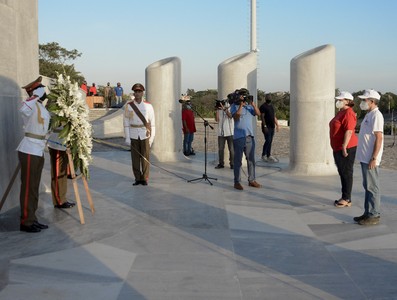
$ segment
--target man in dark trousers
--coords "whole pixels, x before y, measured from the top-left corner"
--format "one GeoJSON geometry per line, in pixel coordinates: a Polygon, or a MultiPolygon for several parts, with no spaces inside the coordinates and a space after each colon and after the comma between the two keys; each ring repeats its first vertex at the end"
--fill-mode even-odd
{"type": "Polygon", "coordinates": [[[277,159],[271,155],[271,150],[273,138],[275,133],[279,128],[278,121],[275,115],[275,111],[273,106],[271,103],[271,98],[269,94],[265,97],[265,103],[262,104],[259,109],[261,113],[262,129],[264,136],[265,141],[263,146],[262,155],[262,160],[266,162],[277,162],[277,159]]]}
{"type": "Polygon", "coordinates": [[[143,85],[138,82],[131,87],[134,92],[134,100],[130,101],[125,106],[123,122],[124,123],[125,141],[131,148],[132,169],[135,179],[134,186],[141,185],[148,186],[149,172],[149,164],[150,148],[154,140],[155,134],[155,117],[152,105],[148,102],[143,100],[144,91],[145,89],[143,85]]]}

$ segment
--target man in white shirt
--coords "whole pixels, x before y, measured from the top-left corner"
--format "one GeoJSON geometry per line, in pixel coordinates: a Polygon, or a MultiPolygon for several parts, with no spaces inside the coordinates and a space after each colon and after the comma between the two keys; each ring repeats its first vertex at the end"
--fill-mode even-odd
{"type": "Polygon", "coordinates": [[[382,114],[378,108],[380,97],[379,93],[372,89],[365,91],[363,95],[359,96],[362,100],[359,107],[363,110],[368,110],[368,112],[364,118],[360,126],[358,145],[356,155],[356,159],[360,162],[362,171],[363,181],[363,186],[365,191],[364,214],[359,217],[355,217],[354,221],[361,225],[375,225],[379,223],[380,219],[380,201],[379,172],[379,166],[381,161],[383,150],[383,137],[384,119],[382,114]]]}
{"type": "Polygon", "coordinates": [[[215,119],[218,124],[218,148],[219,164],[214,168],[219,169],[224,168],[224,159],[225,143],[227,142],[229,153],[229,158],[230,168],[233,169],[234,165],[234,154],[233,141],[234,121],[232,116],[230,112],[230,105],[226,100],[224,104],[220,101],[216,105],[216,110],[215,119]]]}
{"type": "Polygon", "coordinates": [[[149,173],[149,166],[150,168],[149,160],[150,148],[154,140],[155,134],[155,117],[153,107],[150,103],[143,100],[144,86],[139,83],[135,83],[132,88],[134,92],[134,99],[125,105],[124,120],[125,142],[131,146],[131,151],[132,167],[135,180],[134,186],[141,184],[142,185],[148,185],[149,173]],[[141,118],[137,112],[140,112],[142,118],[141,118]]]}
{"type": "Polygon", "coordinates": [[[39,223],[36,215],[36,211],[38,207],[39,193],[39,188],[44,162],[44,150],[46,143],[46,137],[49,127],[50,115],[42,103],[46,96],[44,87],[41,83],[41,76],[39,78],[24,87],[30,97],[23,101],[20,111],[24,126],[24,137],[17,148],[19,161],[21,166],[21,179],[20,202],[21,213],[20,218],[20,231],[35,233],[48,228],[47,225],[39,223]]]}

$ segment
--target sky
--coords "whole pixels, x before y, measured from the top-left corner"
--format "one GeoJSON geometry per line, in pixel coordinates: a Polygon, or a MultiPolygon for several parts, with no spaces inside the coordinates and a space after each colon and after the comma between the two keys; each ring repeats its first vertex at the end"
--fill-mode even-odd
{"type": "MultiPolygon", "coordinates": [[[[73,62],[77,71],[81,72],[89,84],[104,85],[109,81],[113,86],[119,81],[126,91],[136,82],[145,83],[145,69],[154,62],[171,57],[180,57],[182,65],[182,93],[191,88],[197,91],[217,88],[217,69],[219,64],[232,57],[250,51],[250,0],[86,0],[38,0],[39,26],[39,44],[56,42],[68,50],[76,49],[83,54],[73,62]]],[[[352,92],[372,88],[382,92],[397,92],[397,0],[257,0],[258,89],[268,92],[290,91],[290,63],[293,58],[320,45],[331,44],[336,48],[336,88],[352,92]]]]}

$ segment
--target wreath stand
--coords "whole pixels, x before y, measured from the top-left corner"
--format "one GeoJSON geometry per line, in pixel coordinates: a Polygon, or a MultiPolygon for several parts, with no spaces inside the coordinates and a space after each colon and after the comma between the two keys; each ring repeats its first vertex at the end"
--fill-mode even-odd
{"type": "Polygon", "coordinates": [[[76,176],[73,162],[72,156],[69,149],[67,149],[68,160],[72,179],[73,186],[77,204],[77,206],[81,224],[85,224],[85,221],[81,202],[78,188],[77,181],[80,178],[82,178],[86,193],[88,202],[90,206],[92,214],[94,215],[95,211],[94,205],[92,199],[86,178],[82,173],[80,175],[76,176]]]}

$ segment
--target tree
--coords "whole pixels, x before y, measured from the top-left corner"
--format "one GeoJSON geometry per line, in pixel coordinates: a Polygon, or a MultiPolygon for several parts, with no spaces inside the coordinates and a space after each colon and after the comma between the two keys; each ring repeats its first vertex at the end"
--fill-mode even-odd
{"type": "Polygon", "coordinates": [[[81,83],[84,79],[80,72],[75,70],[74,64],[67,64],[67,62],[72,61],[81,56],[82,54],[75,49],[71,50],[68,50],[62,47],[56,42],[51,42],[53,43],[41,44],[39,46],[39,66],[40,74],[52,78],[57,78],[57,73],[62,73],[70,77],[72,81],[75,81],[81,83]]]}

